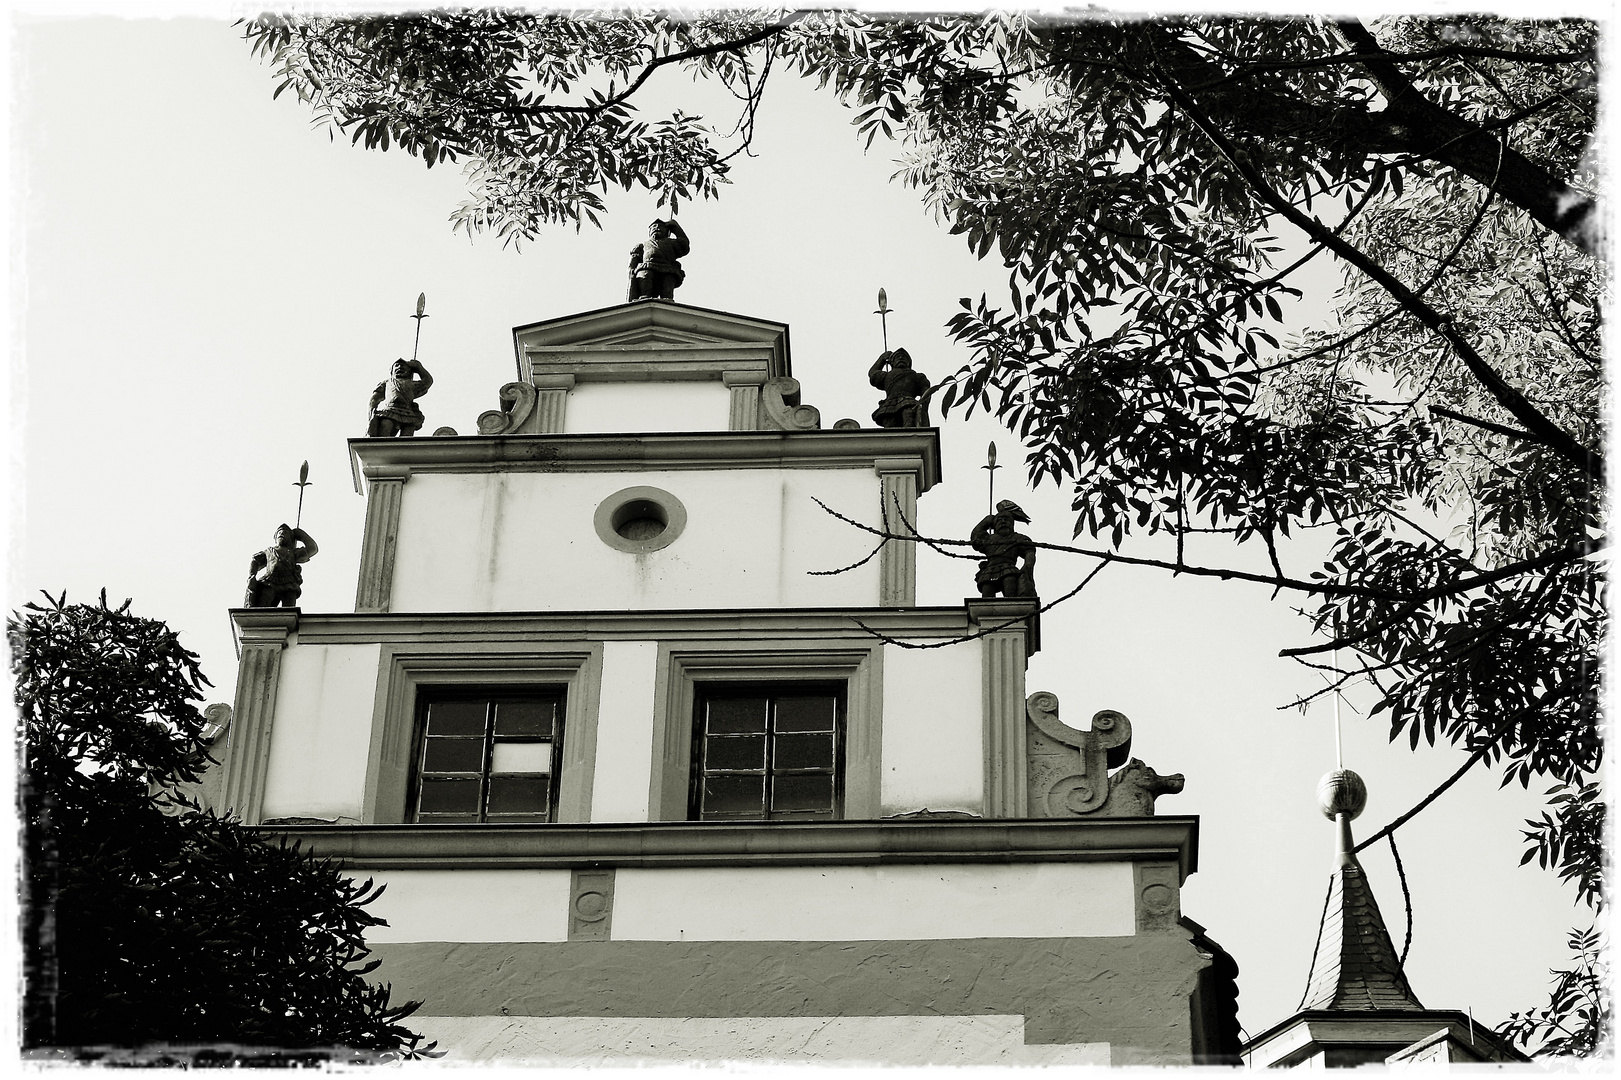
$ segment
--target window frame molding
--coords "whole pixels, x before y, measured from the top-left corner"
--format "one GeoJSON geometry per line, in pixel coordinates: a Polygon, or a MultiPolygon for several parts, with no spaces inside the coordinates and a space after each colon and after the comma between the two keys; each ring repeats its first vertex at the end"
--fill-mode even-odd
{"type": "Polygon", "coordinates": [[[371,727],[362,820],[365,824],[405,824],[409,822],[407,802],[414,760],[417,701],[422,688],[460,687],[494,691],[532,687],[561,687],[564,697],[561,740],[563,753],[558,767],[555,822],[590,822],[603,652],[602,642],[515,645],[507,647],[494,643],[383,643],[371,727]]]}
{"type": "MultiPolygon", "coordinates": [[[[562,765],[568,746],[563,732],[568,689],[554,684],[515,685],[509,689],[484,683],[471,686],[455,684],[417,688],[413,732],[413,762],[407,776],[407,797],[402,816],[414,824],[500,824],[503,819],[489,820],[488,801],[493,779],[513,772],[497,772],[494,766],[495,747],[502,743],[522,745],[540,743],[547,744],[547,796],[544,822],[519,822],[525,824],[550,824],[556,821],[562,765]],[[422,821],[420,805],[421,787],[425,773],[435,778],[478,776],[480,791],[477,822],[422,821]],[[548,701],[563,706],[553,711],[552,731],[548,737],[501,735],[494,730],[498,720],[487,711],[513,701],[548,701]],[[460,699],[481,701],[486,710],[485,729],[481,736],[429,734],[427,727],[432,705],[460,699]],[[426,739],[431,738],[480,743],[480,766],[478,770],[456,769],[426,770],[426,739]]],[[[526,775],[540,775],[531,769],[526,775]]]]}
{"type": "Polygon", "coordinates": [[[693,769],[695,711],[699,684],[794,683],[836,682],[845,684],[843,799],[840,820],[876,820],[880,813],[883,692],[883,642],[745,641],[739,642],[660,643],[657,664],[651,775],[648,806],[653,821],[687,821],[693,769]]]}
{"type": "MultiPolygon", "coordinates": [[[[848,742],[848,680],[808,683],[784,681],[734,683],[706,680],[694,684],[694,707],[692,727],[687,821],[741,820],[779,823],[789,821],[842,820],[847,801],[845,795],[845,766],[848,742]],[[764,818],[739,818],[727,816],[706,819],[702,818],[701,769],[707,750],[706,743],[708,736],[700,719],[700,707],[707,702],[752,694],[756,685],[760,686],[763,699],[773,703],[784,697],[832,695],[835,701],[835,714],[832,740],[834,760],[831,773],[833,814],[830,818],[811,818],[806,815],[782,813],[773,818],[769,803],[772,779],[779,776],[791,776],[795,773],[777,770],[774,754],[769,755],[762,773],[767,786],[762,793],[764,818]]],[[[763,734],[769,743],[778,734],[769,721],[763,734]]]]}

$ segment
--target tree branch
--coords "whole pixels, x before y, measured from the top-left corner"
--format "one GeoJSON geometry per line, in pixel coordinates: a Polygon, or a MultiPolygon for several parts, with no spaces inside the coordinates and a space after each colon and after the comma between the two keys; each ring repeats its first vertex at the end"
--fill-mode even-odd
{"type": "MultiPolygon", "coordinates": [[[[1375,58],[1361,62],[1389,104],[1379,116],[1402,146],[1481,181],[1486,172],[1489,134],[1479,126],[1430,101],[1393,62],[1375,58]]],[[[1545,227],[1588,255],[1600,255],[1599,215],[1597,202],[1514,150],[1505,154],[1503,196],[1545,227]]],[[[1357,19],[1336,20],[1335,25],[1352,49],[1374,56],[1384,53],[1373,34],[1357,19]]]]}
{"type": "Polygon", "coordinates": [[[1353,848],[1353,854],[1360,852],[1372,844],[1392,833],[1424,809],[1459,780],[1471,768],[1489,753],[1494,747],[1496,743],[1488,743],[1475,751],[1465,763],[1440,785],[1411,809],[1394,820],[1388,825],[1353,848]]]}
{"type": "MultiPolygon", "coordinates": [[[[1234,569],[1196,566],[1166,560],[1123,555],[1117,552],[1033,541],[1036,548],[1100,559],[1109,562],[1158,568],[1192,576],[1214,577],[1224,580],[1240,580],[1322,596],[1365,597],[1396,602],[1422,602],[1469,591],[1497,581],[1559,564],[1576,561],[1604,548],[1602,544],[1588,543],[1552,550],[1536,557],[1414,593],[1402,593],[1362,586],[1310,581],[1251,573],[1234,569]]],[[[813,501],[832,516],[870,534],[890,539],[921,542],[930,545],[968,547],[968,541],[895,534],[863,523],[840,513],[813,497],[813,501]]]]}
{"type": "Polygon", "coordinates": [[[1428,406],[1430,412],[1456,421],[1472,425],[1511,438],[1541,443],[1541,440],[1527,432],[1463,414],[1441,406],[1432,405],[1428,406]]]}
{"type": "Polygon", "coordinates": [[[1490,366],[1456,328],[1450,318],[1437,311],[1381,265],[1316,220],[1297,209],[1275,189],[1245,153],[1224,136],[1205,112],[1180,88],[1168,81],[1167,93],[1251,185],[1261,199],[1303,231],[1379,284],[1418,320],[1449,343],[1461,361],[1495,400],[1526,427],[1527,433],[1597,480],[1603,476],[1603,457],[1556,426],[1490,366]]]}
{"type": "Polygon", "coordinates": [[[557,105],[503,106],[494,111],[523,115],[560,114],[581,114],[594,115],[626,100],[647,81],[656,70],[669,64],[702,58],[724,52],[742,50],[774,36],[809,15],[810,11],[798,11],[786,18],[746,36],[653,58],[623,90],[597,103],[588,105],[557,105]]]}

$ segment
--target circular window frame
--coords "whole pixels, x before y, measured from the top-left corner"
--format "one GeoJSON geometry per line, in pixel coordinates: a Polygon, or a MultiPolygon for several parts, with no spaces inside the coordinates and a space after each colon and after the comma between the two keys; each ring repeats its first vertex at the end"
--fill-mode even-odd
{"type": "Polygon", "coordinates": [[[617,491],[602,501],[594,513],[594,527],[600,539],[611,548],[630,554],[645,554],[667,547],[680,537],[687,525],[687,513],[682,501],[669,492],[652,486],[634,486],[617,491]],[[620,535],[614,527],[614,517],[626,505],[638,501],[651,502],[663,511],[666,518],[665,527],[658,535],[642,540],[633,540],[620,535]]]}

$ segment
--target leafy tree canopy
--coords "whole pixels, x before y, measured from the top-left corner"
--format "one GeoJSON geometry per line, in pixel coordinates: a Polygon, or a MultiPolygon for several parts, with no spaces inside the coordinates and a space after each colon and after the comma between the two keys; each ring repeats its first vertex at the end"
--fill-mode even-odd
{"type": "Polygon", "coordinates": [[[206,1048],[174,1059],[374,1060],[380,1053],[414,1052],[420,1037],[399,1024],[418,1004],[390,1005],[388,988],[367,983],[363,932],[382,921],[364,910],[382,888],[353,881],[327,864],[195,806],[175,786],[195,781],[207,763],[204,718],[195,707],[209,681],[167,625],[107,606],[105,592],[97,605],[67,604],[65,596],[27,607],[7,620],[17,703],[23,723],[22,785],[28,907],[25,928],[25,1047],[76,1047],[81,1055],[163,1043],[206,1048]]]}
{"type": "Polygon", "coordinates": [[[1320,640],[1287,653],[1328,673],[1330,691],[1365,682],[1398,739],[1448,740],[1518,781],[1553,780],[1551,813],[1530,824],[1528,855],[1573,880],[1589,904],[1602,900],[1604,804],[1591,780],[1603,758],[1596,673],[1604,631],[1601,310],[1606,283],[1595,172],[1585,155],[1598,112],[1594,23],[1477,17],[1067,19],[1004,14],[900,20],[839,11],[587,18],[480,9],[401,17],[262,17],[245,25],[247,38],[289,90],[358,144],[466,166],[472,198],[452,216],[456,226],[520,241],[551,225],[598,221],[609,187],[647,188],[667,204],[716,195],[752,135],[754,114],[774,64],[816,80],[852,109],[860,137],[893,139],[905,182],[982,258],[995,255],[1009,272],[1007,299],[966,298],[949,328],[973,359],[939,388],[944,409],[990,410],[1024,440],[1031,477],[1070,487],[1079,543],[1044,547],[1260,583],[1299,598],[1320,640]],[[720,82],[740,100],[730,134],[690,114],[644,115],[642,91],[666,66],[720,82]],[[1302,266],[1331,259],[1345,277],[1328,319],[1291,335],[1282,330],[1302,266]],[[1221,551],[1204,533],[1263,550],[1268,572],[1198,562],[1186,550],[1221,551]],[[1279,539],[1325,529],[1330,553],[1321,567],[1286,566],[1297,550],[1279,539]],[[1132,534],[1168,537],[1174,556],[1127,559],[1119,547],[1132,534]]]}

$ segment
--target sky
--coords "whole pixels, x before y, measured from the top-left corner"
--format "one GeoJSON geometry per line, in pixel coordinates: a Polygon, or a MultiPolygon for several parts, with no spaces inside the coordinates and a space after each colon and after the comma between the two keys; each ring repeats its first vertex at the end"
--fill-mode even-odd
{"type": "MultiPolygon", "coordinates": [[[[231,702],[236,667],[227,609],[240,603],[249,558],[295,510],[298,465],[311,464],[302,520],[321,552],[305,569],[305,611],[352,611],[365,500],[351,488],[345,439],[364,434],[368,396],[393,358],[410,353],[416,295],[428,297],[419,355],[437,381],[422,403],[428,424],[470,432],[513,372],[511,327],[621,302],[627,253],[659,211],[648,194],[611,194],[603,231],[557,229],[519,250],[452,232],[447,217],[465,195],[459,170],[330,140],[295,100],[272,101],[273,79],[224,18],[73,18],[21,13],[11,23],[11,332],[7,610],[47,590],[91,602],[99,591],[177,629],[216,685],[208,700],[231,702]]],[[[1303,991],[1333,852],[1333,827],[1315,807],[1316,781],[1334,766],[1333,707],[1281,708],[1321,683],[1277,651],[1309,642],[1305,621],[1263,588],[1114,565],[1042,620],[1043,651],[1031,660],[1027,689],[1054,691],[1071,726],[1107,707],[1132,718],[1135,756],[1188,782],[1159,812],[1200,815],[1199,868],[1183,889],[1183,910],[1238,960],[1241,1022],[1254,1035],[1292,1013],[1303,991]]],[[[847,111],[810,87],[777,75],[760,112],[755,150],[718,201],[682,207],[679,218],[693,243],[679,302],[790,323],[794,374],[827,427],[842,416],[868,423],[877,399],[864,374],[881,347],[875,292],[889,293],[889,338],[937,380],[969,359],[943,329],[961,296],[1006,296],[1006,274],[929,218],[917,194],[891,182],[892,148],[863,152],[847,111]]],[[[1547,969],[1566,963],[1565,931],[1588,917],[1551,873],[1519,866],[1522,823],[1541,801],[1479,768],[1397,834],[1414,906],[1409,981],[1426,1007],[1467,1010],[1487,1024],[1546,1001],[1547,969]]],[[[989,420],[953,416],[941,425],[944,482],[919,503],[925,534],[964,536],[984,512],[986,443],[1000,447],[997,494],[1026,508],[1036,540],[1069,541],[1068,493],[1024,484],[1016,438],[989,420]]],[[[1363,776],[1371,794],[1355,832],[1365,837],[1413,805],[1463,762],[1458,750],[1388,744],[1386,724],[1360,715],[1344,707],[1343,762],[1363,776]]],[[[919,604],[957,604],[972,591],[972,565],[923,552],[919,552],[919,604]]],[[[1363,858],[1398,949],[1407,924],[1390,849],[1381,843],[1363,858]]],[[[1043,598],[1068,592],[1092,565],[1047,553],[1036,570],[1043,598]]],[[[1286,569],[1309,571],[1322,556],[1309,538],[1281,550],[1286,569]]],[[[1320,276],[1293,318],[1324,311],[1335,279],[1320,276]]],[[[684,78],[665,71],[647,89],[673,102],[692,91],[684,78]]],[[[1251,566],[1257,554],[1205,548],[1205,562],[1251,566]]]]}

